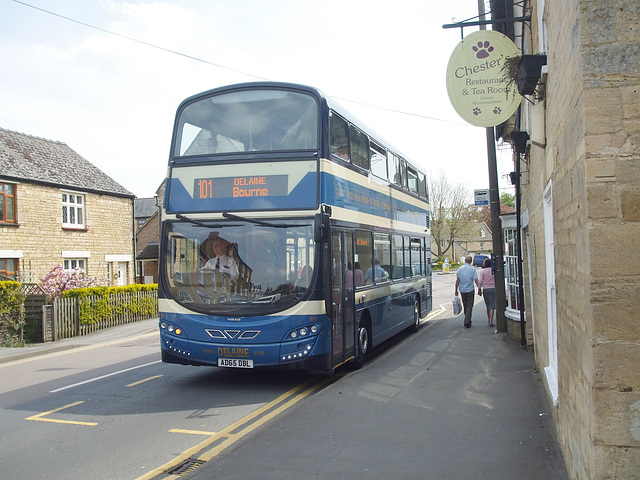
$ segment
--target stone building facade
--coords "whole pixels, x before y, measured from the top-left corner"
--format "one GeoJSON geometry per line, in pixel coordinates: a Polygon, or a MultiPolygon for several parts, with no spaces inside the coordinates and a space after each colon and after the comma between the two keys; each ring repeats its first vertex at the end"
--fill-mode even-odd
{"type": "Polygon", "coordinates": [[[80,267],[93,277],[107,279],[114,285],[126,285],[134,281],[133,194],[117,183],[63,143],[48,140],[0,128],[0,183],[3,187],[1,200],[3,205],[0,221],[0,267],[4,266],[3,276],[30,283],[38,283],[42,277],[58,264],[69,270],[80,267]]]}
{"type": "Polygon", "coordinates": [[[547,63],[535,92],[523,101],[512,130],[527,132],[530,139],[525,151],[514,159],[520,161],[522,245],[527,336],[533,344],[537,364],[544,377],[568,471],[572,479],[640,479],[640,267],[640,53],[640,7],[637,0],[613,0],[527,1],[522,11],[518,2],[502,0],[490,3],[511,8],[514,18],[531,14],[531,20],[515,26],[512,36],[525,54],[547,54],[547,63]]]}

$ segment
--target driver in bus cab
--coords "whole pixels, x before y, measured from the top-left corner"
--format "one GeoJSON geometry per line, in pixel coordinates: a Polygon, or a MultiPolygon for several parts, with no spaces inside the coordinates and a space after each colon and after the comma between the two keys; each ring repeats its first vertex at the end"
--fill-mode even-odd
{"type": "Polygon", "coordinates": [[[222,239],[218,238],[213,242],[214,257],[210,258],[202,268],[202,269],[217,270],[224,274],[228,275],[232,280],[236,280],[239,275],[238,263],[230,252],[233,248],[231,244],[222,239]]]}

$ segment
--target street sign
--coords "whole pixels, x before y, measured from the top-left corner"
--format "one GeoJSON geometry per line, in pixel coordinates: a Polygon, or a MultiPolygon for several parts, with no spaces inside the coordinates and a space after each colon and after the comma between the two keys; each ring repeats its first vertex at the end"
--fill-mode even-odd
{"type": "Polygon", "coordinates": [[[478,206],[485,206],[489,205],[489,190],[487,189],[481,189],[477,190],[474,190],[475,205],[478,206]]]}

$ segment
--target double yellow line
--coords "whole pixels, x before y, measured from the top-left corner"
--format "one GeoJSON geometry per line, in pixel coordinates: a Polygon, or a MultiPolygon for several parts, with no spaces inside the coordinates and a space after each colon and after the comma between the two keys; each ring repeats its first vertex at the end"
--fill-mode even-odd
{"type": "MultiPolygon", "coordinates": [[[[329,377],[324,377],[311,379],[297,386],[255,411],[217,433],[199,431],[195,432],[180,430],[171,430],[176,432],[210,435],[206,440],[187,450],[164,465],[153,470],[136,480],[150,480],[171,471],[180,470],[181,465],[191,463],[198,466],[212,459],[244,437],[302,400],[340,378],[340,374],[329,377]]],[[[163,478],[178,478],[182,475],[176,475],[163,478]]]]}

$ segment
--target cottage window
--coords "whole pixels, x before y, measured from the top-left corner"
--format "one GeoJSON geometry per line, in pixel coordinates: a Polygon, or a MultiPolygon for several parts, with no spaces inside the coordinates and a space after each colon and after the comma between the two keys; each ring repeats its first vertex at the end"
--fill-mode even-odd
{"type": "Polygon", "coordinates": [[[64,270],[67,271],[73,271],[77,269],[81,270],[86,271],[86,260],[84,259],[64,259],[64,270]]]}
{"type": "Polygon", "coordinates": [[[19,263],[17,259],[9,258],[0,258],[0,280],[9,280],[18,281],[18,269],[19,263]]]}
{"type": "Polygon", "coordinates": [[[16,185],[9,183],[0,183],[0,222],[9,223],[16,223],[16,185]]]}
{"type": "Polygon", "coordinates": [[[62,204],[63,226],[69,228],[84,228],[85,225],[84,220],[84,195],[69,193],[62,193],[62,204]]]}

